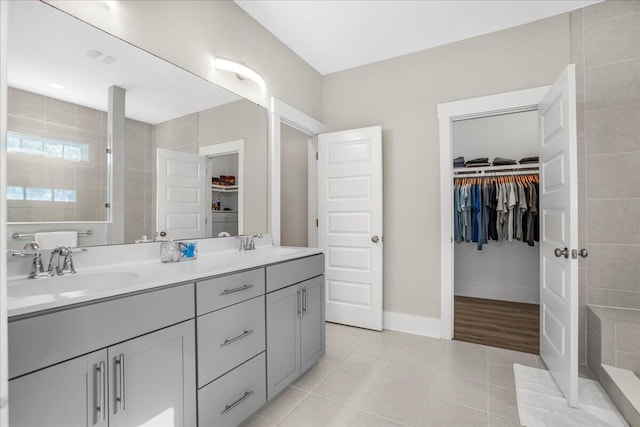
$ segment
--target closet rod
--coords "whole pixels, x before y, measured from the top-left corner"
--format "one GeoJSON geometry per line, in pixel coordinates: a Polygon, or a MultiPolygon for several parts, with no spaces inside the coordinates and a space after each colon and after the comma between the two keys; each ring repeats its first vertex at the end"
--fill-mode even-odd
{"type": "Polygon", "coordinates": [[[453,171],[454,175],[459,175],[466,176],[469,174],[480,172],[510,171],[525,170],[539,170],[539,163],[530,163],[528,164],[506,165],[495,166],[473,167],[454,168],[453,171]]]}
{"type": "Polygon", "coordinates": [[[538,175],[538,170],[525,170],[521,171],[512,171],[498,172],[500,171],[492,172],[484,172],[468,174],[454,176],[454,179],[462,179],[472,177],[483,177],[504,176],[527,175],[538,175]]]}

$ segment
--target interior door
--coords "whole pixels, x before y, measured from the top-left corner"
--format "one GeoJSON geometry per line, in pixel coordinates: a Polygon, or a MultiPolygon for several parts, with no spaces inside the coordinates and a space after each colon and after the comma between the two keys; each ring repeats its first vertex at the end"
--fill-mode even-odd
{"type": "Polygon", "coordinates": [[[570,64],[555,82],[539,105],[540,146],[540,222],[541,226],[540,253],[540,310],[540,348],[541,356],[571,406],[576,407],[578,403],[578,273],[577,255],[572,256],[572,248],[577,248],[578,238],[577,170],[575,66],[570,64]]]}
{"type": "Polygon", "coordinates": [[[168,239],[183,239],[202,238],[206,237],[207,193],[206,157],[198,155],[158,148],[157,153],[157,214],[156,229],[161,237],[164,231],[168,239]]]}
{"type": "Polygon", "coordinates": [[[370,127],[318,135],[318,247],[326,249],[326,321],[382,331],[383,321],[382,303],[383,299],[383,202],[381,126],[370,127]]]}

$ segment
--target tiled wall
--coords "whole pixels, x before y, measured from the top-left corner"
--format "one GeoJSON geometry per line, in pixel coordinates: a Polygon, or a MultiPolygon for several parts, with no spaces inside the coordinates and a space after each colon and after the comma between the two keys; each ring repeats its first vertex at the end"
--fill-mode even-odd
{"type": "Polygon", "coordinates": [[[577,78],[578,113],[579,218],[580,246],[589,248],[589,258],[580,262],[580,363],[586,363],[586,322],[585,305],[589,304],[640,309],[640,57],[640,1],[615,1],[609,0],[571,13],[572,61],[576,64],[577,78]]]}
{"type": "Polygon", "coordinates": [[[155,151],[152,146],[152,125],[144,122],[126,119],[125,124],[125,198],[124,213],[125,217],[124,234],[126,243],[131,243],[145,235],[149,238],[153,239],[155,207],[152,196],[153,183],[155,179],[155,151]]]}
{"type": "Polygon", "coordinates": [[[63,202],[8,201],[8,222],[84,221],[102,221],[106,219],[106,171],[104,155],[107,141],[107,118],[104,112],[9,87],[8,96],[8,130],[13,132],[62,140],[88,144],[89,162],[70,161],[17,153],[7,153],[8,185],[76,190],[76,203],[63,202]]]}
{"type": "MultiPolygon", "coordinates": [[[[93,109],[13,88],[9,88],[8,129],[13,132],[89,144],[89,162],[68,161],[16,153],[8,153],[8,185],[54,188],[75,189],[77,193],[77,203],[20,201],[9,201],[8,218],[9,222],[92,221],[106,221],[107,210],[103,207],[106,200],[107,169],[104,155],[107,142],[107,113],[93,109]]],[[[131,243],[142,235],[152,236],[155,207],[152,201],[152,185],[155,157],[155,153],[152,149],[152,125],[126,118],[125,125],[125,183],[125,242],[131,243]]]]}

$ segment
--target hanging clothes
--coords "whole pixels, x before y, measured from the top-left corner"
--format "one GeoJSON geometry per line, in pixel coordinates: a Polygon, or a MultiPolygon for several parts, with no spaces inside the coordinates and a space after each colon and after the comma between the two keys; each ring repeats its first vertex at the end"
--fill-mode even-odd
{"type": "Polygon", "coordinates": [[[454,239],[456,243],[467,242],[477,243],[477,249],[482,251],[483,245],[492,241],[509,241],[518,240],[533,246],[539,241],[538,218],[539,201],[538,196],[539,186],[537,174],[526,175],[506,175],[477,178],[456,178],[454,182],[453,194],[454,222],[454,239]]]}

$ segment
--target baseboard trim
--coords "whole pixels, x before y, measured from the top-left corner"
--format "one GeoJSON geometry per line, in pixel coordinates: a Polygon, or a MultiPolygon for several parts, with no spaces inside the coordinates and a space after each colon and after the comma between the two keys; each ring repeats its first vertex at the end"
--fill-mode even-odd
{"type": "Polygon", "coordinates": [[[383,328],[389,330],[436,338],[440,338],[441,319],[436,318],[432,318],[394,312],[389,312],[385,311],[383,314],[383,328]]]}
{"type": "Polygon", "coordinates": [[[522,303],[539,304],[539,288],[507,287],[507,286],[468,282],[456,282],[454,289],[455,296],[460,296],[480,298],[490,299],[522,303]]]}

